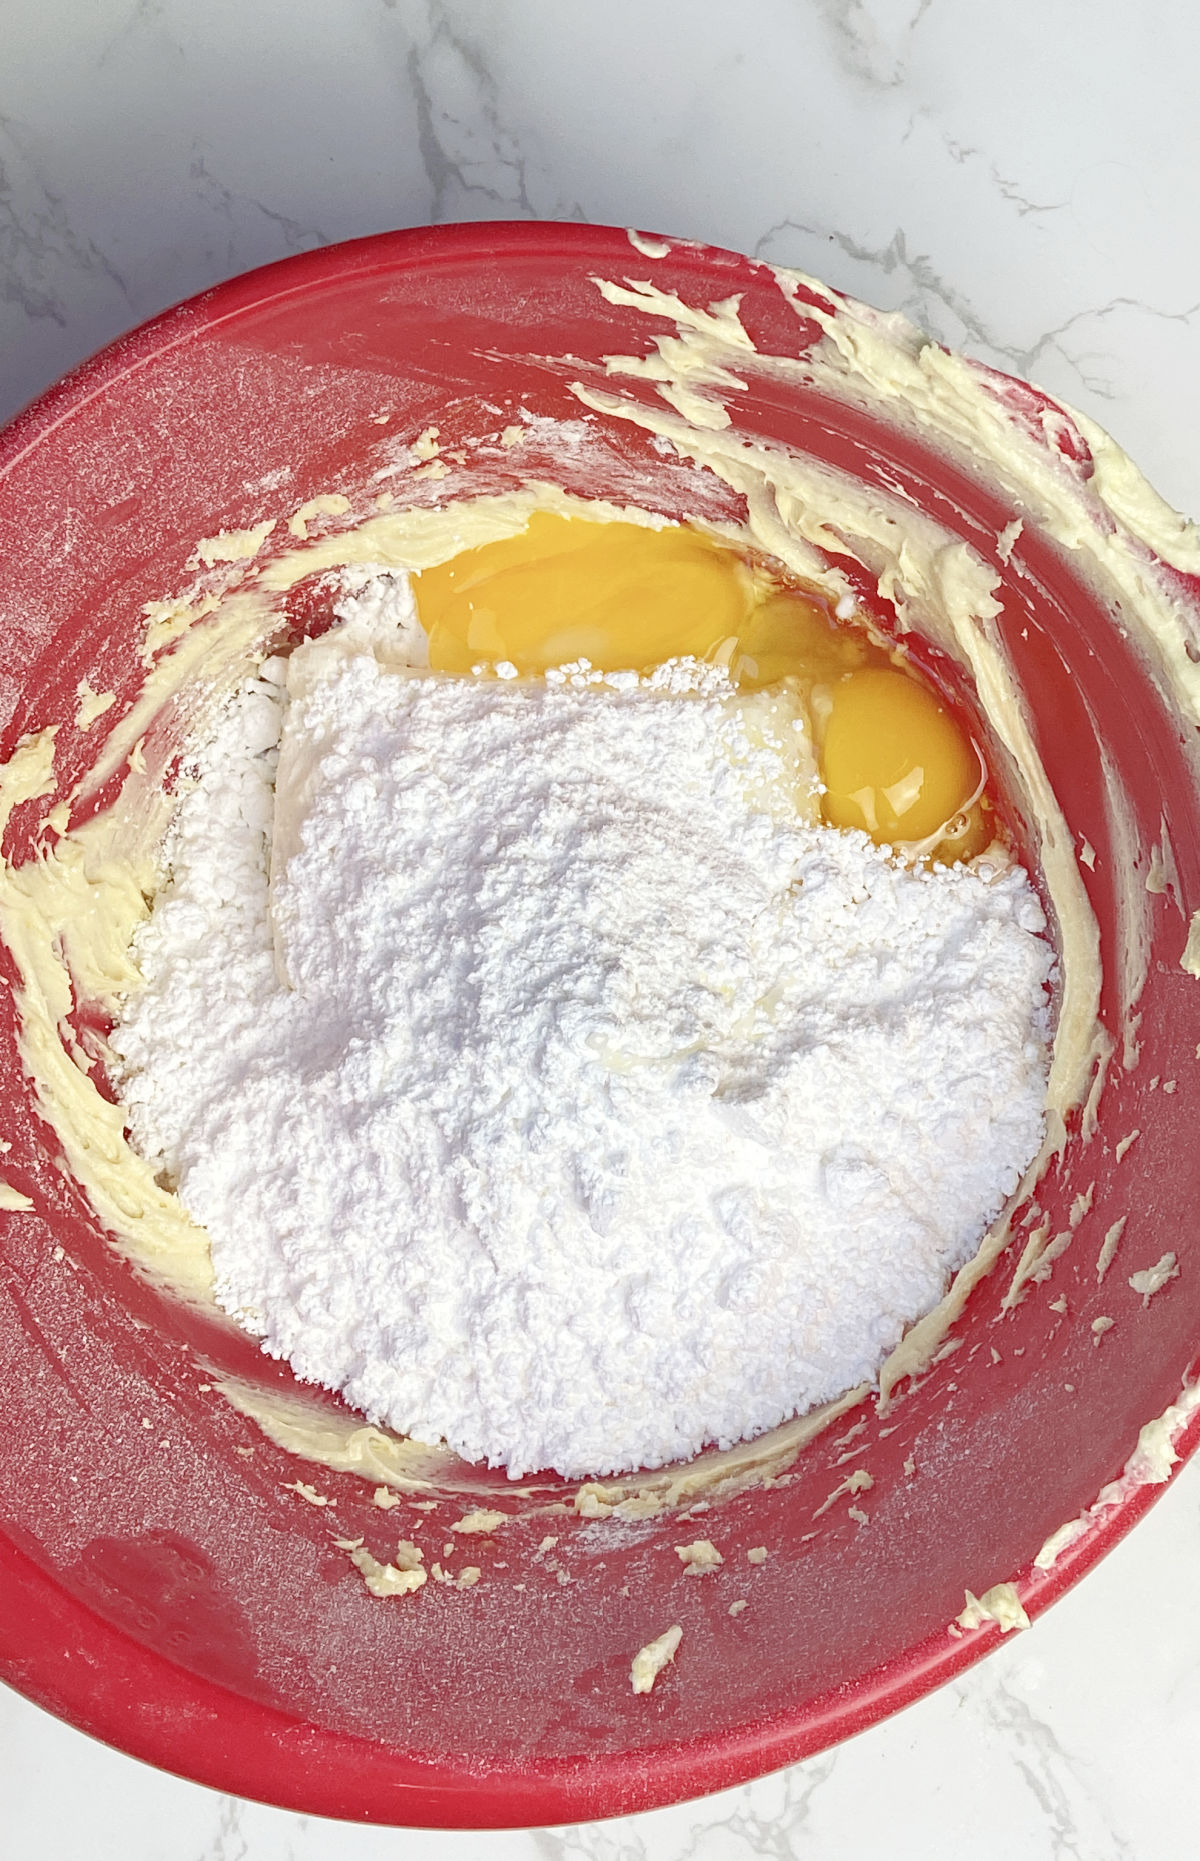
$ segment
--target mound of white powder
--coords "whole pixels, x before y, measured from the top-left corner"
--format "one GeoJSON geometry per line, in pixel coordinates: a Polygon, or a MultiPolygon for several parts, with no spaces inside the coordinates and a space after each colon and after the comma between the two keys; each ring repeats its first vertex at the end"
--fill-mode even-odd
{"type": "Polygon", "coordinates": [[[268,883],[282,686],[252,680],[200,755],[169,844],[171,875],[135,945],[145,981],[113,1036],[133,1143],[166,1173],[211,1237],[219,1300],[303,1377],[339,1390],[372,1419],[496,1466],[600,1475],[663,1462],[757,1433],[865,1379],[971,1253],[1042,1141],[1051,964],[1042,911],[1025,875],[902,867],[861,835],[809,824],[804,751],[787,714],[748,707],[715,673],[681,664],[654,678],[544,684],[408,673],[354,650],[314,656],[285,714],[286,852],[268,883]]]}

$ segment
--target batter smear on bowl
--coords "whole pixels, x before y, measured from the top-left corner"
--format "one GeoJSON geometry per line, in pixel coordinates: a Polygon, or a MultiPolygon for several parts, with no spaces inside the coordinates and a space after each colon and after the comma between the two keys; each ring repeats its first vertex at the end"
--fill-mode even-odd
{"type": "Polygon", "coordinates": [[[112,1036],[132,1139],[211,1236],[218,1299],[275,1354],[393,1429],[509,1471],[603,1476],[730,1445],[863,1383],[975,1250],[1043,1141],[1053,952],[1030,880],[997,838],[979,753],[940,697],[873,643],[695,531],[535,518],[524,535],[415,576],[346,572],[333,630],[262,666],[199,750],[164,853],[171,873],[133,947],[144,978],[112,1036]]]}

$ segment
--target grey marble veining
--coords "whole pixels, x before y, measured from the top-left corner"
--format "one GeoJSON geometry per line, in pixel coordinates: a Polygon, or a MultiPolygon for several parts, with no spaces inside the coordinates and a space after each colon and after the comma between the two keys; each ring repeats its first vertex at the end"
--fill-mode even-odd
{"type": "MultiPolygon", "coordinates": [[[[1004,9],[933,0],[665,0],[527,0],[501,7],[475,0],[6,0],[0,68],[0,419],[102,343],[174,301],[246,268],[335,240],[433,219],[568,218],[635,225],[709,240],[809,270],[886,307],[904,309],[940,339],[1042,382],[1112,428],[1174,504],[1200,512],[1200,120],[1194,107],[1200,13],[1177,0],[1132,9],[1113,0],[1012,0],[1004,9]]],[[[213,1795],[110,1753],[0,1692],[0,1855],[87,1853],[90,1861],[569,1861],[825,1861],[886,1851],[890,1861],[1191,1861],[1200,1802],[1200,1625],[1187,1603],[1200,1542],[1200,1470],[1190,1468],[1128,1542],[1046,1618],[955,1684],[831,1754],[708,1801],[595,1827],[490,1836],[417,1834],[319,1823],[213,1795]]]]}
{"type": "Polygon", "coordinates": [[[1188,233],[1200,204],[1200,166],[1186,73],[1200,55],[1200,14],[1161,3],[1136,27],[1115,0],[1038,11],[1029,0],[1004,10],[955,7],[946,0],[755,0],[741,9],[663,0],[650,12],[634,0],[596,6],[541,0],[499,9],[483,0],[344,0],[333,10],[315,0],[195,7],[187,0],[9,0],[0,94],[0,405],[9,410],[120,329],[223,276],[314,245],[390,226],[453,218],[560,217],[635,224],[705,238],[812,270],[885,306],[905,309],[940,338],[1036,378],[1112,423],[1174,501],[1200,508],[1200,485],[1186,436],[1200,410],[1195,370],[1200,254],[1188,233]]]}

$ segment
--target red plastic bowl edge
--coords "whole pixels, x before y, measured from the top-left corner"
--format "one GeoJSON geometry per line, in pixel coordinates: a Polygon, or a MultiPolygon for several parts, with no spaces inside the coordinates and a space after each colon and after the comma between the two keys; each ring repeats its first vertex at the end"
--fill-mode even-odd
{"type": "MultiPolygon", "coordinates": [[[[941,1634],[838,1694],[798,1725],[783,1714],[731,1736],[651,1753],[536,1765],[525,1759],[523,1771],[470,1772],[432,1765],[398,1751],[393,1775],[384,1774],[379,1748],[242,1699],[151,1652],[66,1593],[0,1530],[0,1590],[9,1605],[0,1621],[0,1677],[33,1702],[111,1747],[193,1782],[301,1813],[399,1826],[456,1829],[537,1827],[621,1815],[668,1805],[733,1786],[817,1753],[879,1722],[967,1669],[999,1643],[1000,1629],[987,1627],[956,1640],[941,1634]]],[[[388,271],[397,260],[473,253],[481,263],[501,249],[507,253],[596,255],[598,241],[610,237],[637,262],[625,229],[570,222],[493,221],[395,230],[292,256],[236,276],[166,310],[122,335],[64,376],[0,430],[0,478],[72,412],[128,374],[251,307],[315,289],[336,279],[388,271]]],[[[1138,1487],[1064,1553],[1049,1574],[1017,1585],[1031,1619],[1041,1614],[1123,1538],[1167,1488],[1164,1484],[1138,1487]]],[[[670,238],[719,270],[743,267],[745,257],[692,241],[670,238]]],[[[1174,1442],[1180,1467],[1200,1444],[1199,1413],[1174,1442]]]]}

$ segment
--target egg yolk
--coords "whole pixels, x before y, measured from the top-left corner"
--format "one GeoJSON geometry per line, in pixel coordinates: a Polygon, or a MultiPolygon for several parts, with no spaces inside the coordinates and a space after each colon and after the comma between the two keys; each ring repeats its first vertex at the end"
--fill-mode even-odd
{"type": "Polygon", "coordinates": [[[642,669],[682,655],[708,658],[726,638],[736,638],[754,604],[754,579],[746,564],[734,552],[681,525],[658,530],[626,523],[598,523],[537,512],[520,535],[465,552],[420,575],[416,596],[433,669],[462,673],[482,662],[510,662],[520,673],[537,673],[584,658],[599,670],[642,669]]]}
{"type": "Polygon", "coordinates": [[[821,743],[821,770],[826,789],[823,806],[826,819],[836,826],[863,828],[878,842],[936,842],[979,797],[984,773],[978,753],[941,697],[911,676],[890,667],[869,666],[855,671],[830,689],[821,743]]]}
{"type": "Polygon", "coordinates": [[[753,690],[792,679],[808,699],[823,787],[823,814],[831,825],[862,828],[878,843],[910,845],[943,860],[970,858],[988,845],[993,833],[980,754],[946,701],[852,624],[836,622],[822,598],[774,580],[731,549],[683,525],[655,529],[536,513],[521,534],[466,551],[416,577],[417,602],[433,670],[463,674],[482,664],[508,663],[524,676],[583,659],[601,671],[642,670],[683,655],[727,664],[738,687],[753,690]]]}

